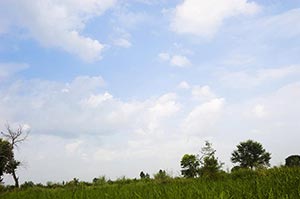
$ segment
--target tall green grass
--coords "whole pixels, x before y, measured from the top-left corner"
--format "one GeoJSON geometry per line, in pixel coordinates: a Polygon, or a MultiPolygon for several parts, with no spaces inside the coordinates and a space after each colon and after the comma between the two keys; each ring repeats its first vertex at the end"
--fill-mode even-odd
{"type": "Polygon", "coordinates": [[[156,199],[160,198],[165,199],[195,199],[199,198],[208,199],[280,199],[295,199],[300,198],[300,168],[278,168],[274,169],[255,171],[243,170],[235,172],[231,174],[223,174],[207,179],[200,178],[196,179],[186,179],[180,178],[172,179],[168,179],[164,181],[156,181],[152,180],[147,182],[143,181],[133,181],[130,183],[118,183],[88,186],[81,184],[74,186],[55,188],[41,188],[35,187],[22,190],[7,191],[0,194],[0,199],[156,199]]]}

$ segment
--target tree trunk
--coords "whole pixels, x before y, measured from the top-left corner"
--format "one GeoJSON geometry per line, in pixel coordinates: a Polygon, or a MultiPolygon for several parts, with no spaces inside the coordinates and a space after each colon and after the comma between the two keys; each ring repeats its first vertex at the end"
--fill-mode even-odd
{"type": "Polygon", "coordinates": [[[19,179],[16,175],[15,170],[13,170],[12,173],[13,178],[15,182],[15,187],[18,188],[19,188],[19,180],[18,182],[19,179]]]}

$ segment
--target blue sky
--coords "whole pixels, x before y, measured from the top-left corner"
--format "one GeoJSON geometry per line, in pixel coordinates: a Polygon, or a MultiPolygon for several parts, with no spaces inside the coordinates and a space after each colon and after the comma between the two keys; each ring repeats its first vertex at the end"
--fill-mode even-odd
{"type": "Polygon", "coordinates": [[[220,160],[225,162],[224,169],[231,168],[230,153],[239,142],[248,139],[259,140],[272,154],[272,165],[282,164],[287,156],[298,152],[297,146],[300,111],[299,99],[300,95],[300,1],[294,0],[285,1],[270,0],[258,1],[236,0],[209,1],[199,0],[132,0],[67,0],[63,1],[51,0],[9,0],[0,2],[0,125],[3,130],[6,122],[16,125],[20,124],[30,132],[30,137],[18,152],[18,157],[26,162],[19,172],[21,181],[30,180],[38,182],[69,180],[76,176],[85,181],[103,174],[112,179],[120,176],[137,177],[141,170],[152,174],[161,169],[166,169],[174,175],[180,174],[179,160],[186,153],[198,153],[205,140],[212,141],[220,160]],[[60,168],[70,168],[67,172],[60,168]]]}

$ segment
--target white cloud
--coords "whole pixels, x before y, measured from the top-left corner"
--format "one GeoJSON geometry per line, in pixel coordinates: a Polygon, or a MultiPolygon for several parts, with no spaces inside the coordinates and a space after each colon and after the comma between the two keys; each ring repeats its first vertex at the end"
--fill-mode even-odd
{"type": "Polygon", "coordinates": [[[167,93],[156,100],[155,104],[153,106],[149,108],[150,114],[159,119],[170,116],[179,111],[180,107],[180,105],[175,101],[177,97],[175,93],[167,93]]]}
{"type": "Polygon", "coordinates": [[[100,105],[106,101],[113,99],[113,96],[107,92],[103,93],[105,94],[100,94],[96,95],[92,94],[91,96],[86,99],[83,100],[82,103],[85,107],[86,106],[94,108],[100,105]]]}
{"type": "Polygon", "coordinates": [[[123,175],[130,177],[137,177],[141,169],[152,174],[161,168],[173,170],[176,174],[180,170],[179,161],[184,153],[197,153],[200,149],[201,145],[207,138],[212,139],[221,160],[227,163],[233,147],[240,141],[251,138],[262,142],[274,155],[276,165],[289,151],[298,150],[298,143],[293,143],[292,140],[299,140],[299,113],[300,83],[295,83],[284,86],[276,91],[260,97],[254,96],[244,101],[231,104],[231,100],[220,97],[213,93],[211,87],[190,85],[190,96],[183,92],[175,93],[171,92],[143,100],[122,100],[112,96],[109,92],[103,90],[103,79],[99,77],[91,77],[85,76],[76,78],[68,83],[53,82],[38,80],[22,81],[16,82],[8,88],[0,88],[0,112],[5,114],[0,115],[0,124],[5,124],[6,121],[30,125],[31,134],[18,153],[18,159],[27,160],[29,167],[25,170],[20,170],[21,181],[32,180],[38,182],[70,180],[75,176],[83,180],[89,180],[100,175],[106,175],[113,178],[123,175]],[[289,139],[283,143],[284,149],[277,150],[278,143],[284,139],[289,139]],[[194,100],[195,95],[203,100],[194,100]],[[71,168],[67,171],[60,169],[71,168]],[[82,101],[88,103],[83,106],[82,101]],[[62,92],[63,88],[69,91],[62,92]]]}
{"type": "Polygon", "coordinates": [[[180,55],[176,55],[172,56],[172,57],[170,61],[171,65],[179,67],[186,67],[190,65],[191,65],[191,63],[187,57],[180,55]]]}
{"type": "Polygon", "coordinates": [[[158,55],[161,60],[165,61],[169,61],[171,58],[171,56],[167,53],[163,52],[158,55]]]}
{"type": "Polygon", "coordinates": [[[120,38],[115,40],[114,41],[114,45],[125,48],[130,48],[132,45],[130,41],[128,39],[124,38],[120,38]]]}
{"type": "Polygon", "coordinates": [[[212,130],[211,129],[215,126],[217,121],[221,116],[224,105],[224,101],[226,101],[222,98],[216,98],[211,100],[197,106],[190,112],[184,121],[182,127],[183,131],[189,134],[208,135],[210,134],[212,130]]]}
{"type": "Polygon", "coordinates": [[[249,2],[246,0],[225,0],[221,1],[215,0],[208,1],[204,0],[184,0],[183,2],[176,6],[172,16],[171,25],[172,30],[178,33],[184,33],[191,34],[204,37],[211,37],[215,34],[222,24],[225,19],[236,16],[243,15],[250,15],[255,13],[259,10],[259,6],[253,2],[249,2]]]}
{"type": "Polygon", "coordinates": [[[207,85],[203,86],[194,86],[194,88],[192,90],[192,94],[195,100],[196,99],[200,99],[204,100],[211,99],[216,97],[214,93],[212,92],[211,88],[207,85]]]}
{"type": "Polygon", "coordinates": [[[160,59],[160,60],[168,62],[170,65],[182,68],[190,66],[191,64],[190,60],[185,56],[181,55],[171,55],[168,53],[163,52],[158,55],[158,56],[160,59]]]}
{"type": "Polygon", "coordinates": [[[190,87],[190,85],[185,81],[183,81],[179,83],[177,87],[181,89],[189,89],[190,87]]]}
{"type": "Polygon", "coordinates": [[[247,71],[229,72],[225,72],[225,73],[221,75],[221,80],[224,84],[232,87],[241,88],[253,87],[261,85],[263,83],[276,80],[280,80],[289,77],[294,76],[298,76],[300,73],[300,66],[296,65],[290,65],[292,66],[287,66],[275,68],[263,69],[259,69],[255,71],[247,71]]]}
{"type": "Polygon", "coordinates": [[[81,140],[77,140],[77,141],[70,143],[69,143],[65,145],[65,149],[67,153],[73,153],[77,151],[79,148],[81,144],[82,146],[83,141],[81,140]]]}
{"type": "Polygon", "coordinates": [[[9,78],[15,74],[28,68],[29,66],[28,64],[22,63],[0,63],[0,82],[9,78]]]}
{"type": "Polygon", "coordinates": [[[300,26],[298,22],[300,17],[300,8],[295,8],[297,9],[292,9],[282,13],[276,15],[268,16],[257,21],[257,23],[253,26],[247,26],[244,31],[254,34],[258,31],[260,32],[255,39],[261,38],[264,40],[268,39],[272,41],[275,39],[290,38],[298,37],[300,33],[300,26]]]}
{"type": "Polygon", "coordinates": [[[267,113],[265,109],[265,106],[264,106],[260,104],[256,105],[253,109],[253,112],[256,117],[259,118],[263,118],[267,116],[267,113]]]}
{"type": "Polygon", "coordinates": [[[69,53],[77,55],[82,59],[89,62],[99,60],[101,57],[101,53],[104,47],[99,41],[82,35],[80,32],[83,30],[86,23],[89,19],[100,15],[115,4],[115,0],[90,0],[86,1],[82,0],[77,0],[73,1],[69,0],[65,1],[47,0],[36,1],[32,0],[19,0],[21,1],[12,0],[10,1],[2,1],[0,4],[0,17],[6,19],[3,23],[13,26],[18,26],[27,30],[31,37],[35,39],[45,46],[53,47],[57,47],[69,53]]]}

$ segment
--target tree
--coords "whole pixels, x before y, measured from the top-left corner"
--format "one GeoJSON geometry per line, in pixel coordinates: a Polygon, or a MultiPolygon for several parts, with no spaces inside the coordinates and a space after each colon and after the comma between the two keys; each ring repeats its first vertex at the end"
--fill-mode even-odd
{"type": "Polygon", "coordinates": [[[181,172],[183,176],[189,178],[193,178],[197,176],[199,170],[199,166],[200,164],[196,156],[194,155],[189,154],[185,154],[182,158],[180,163],[182,168],[181,172]]]}
{"type": "Polygon", "coordinates": [[[172,178],[171,177],[165,170],[161,170],[161,168],[158,173],[154,174],[154,179],[160,182],[164,182],[172,178]]]}
{"type": "Polygon", "coordinates": [[[5,172],[7,166],[9,162],[9,161],[13,155],[12,148],[9,142],[0,138],[0,183],[3,180],[2,177],[5,172]]]}
{"type": "Polygon", "coordinates": [[[231,161],[234,163],[239,163],[239,167],[242,168],[248,168],[252,169],[261,167],[270,166],[269,162],[271,158],[271,154],[264,149],[262,145],[258,142],[252,140],[248,140],[244,142],[242,142],[238,145],[237,146],[237,150],[234,150],[232,154],[231,161]]]}
{"type": "Polygon", "coordinates": [[[143,179],[145,178],[145,174],[142,170],[140,173],[140,178],[143,179]]]}
{"type": "Polygon", "coordinates": [[[11,174],[15,182],[15,187],[19,187],[19,178],[16,173],[17,168],[20,166],[21,162],[16,160],[15,161],[13,150],[16,147],[18,147],[18,144],[22,143],[27,137],[29,132],[28,131],[24,132],[23,130],[23,126],[20,125],[16,130],[13,130],[8,123],[7,125],[6,123],[6,132],[1,132],[2,136],[10,143],[12,154],[9,158],[5,168],[5,173],[11,174]]]}
{"type": "Polygon", "coordinates": [[[150,175],[147,173],[145,174],[142,170],[140,173],[140,177],[142,180],[146,180],[150,179],[150,175]]]}
{"type": "Polygon", "coordinates": [[[213,148],[211,143],[207,141],[205,141],[205,146],[201,148],[201,152],[202,156],[201,155],[199,162],[200,160],[201,167],[199,170],[199,175],[202,176],[212,176],[219,172],[223,165],[223,163],[218,161],[218,158],[215,157],[215,154],[216,150],[214,149],[213,148]]]}
{"type": "Polygon", "coordinates": [[[292,156],[288,156],[285,160],[285,166],[292,167],[300,167],[300,156],[298,155],[290,155],[292,156]]]}

